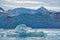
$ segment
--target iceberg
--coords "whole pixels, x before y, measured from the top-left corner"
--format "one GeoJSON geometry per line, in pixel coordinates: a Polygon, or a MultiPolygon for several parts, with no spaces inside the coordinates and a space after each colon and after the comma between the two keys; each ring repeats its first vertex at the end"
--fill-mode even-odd
{"type": "Polygon", "coordinates": [[[28,27],[24,24],[20,24],[22,25],[18,25],[15,29],[15,31],[19,33],[26,32],[29,30],[33,29],[29,27],[28,27]]]}
{"type": "Polygon", "coordinates": [[[46,37],[47,34],[42,31],[36,32],[39,31],[26,26],[25,24],[21,24],[17,26],[15,30],[16,32],[20,34],[20,37],[46,37]]]}
{"type": "Polygon", "coordinates": [[[20,24],[19,26],[18,24],[14,31],[9,31],[7,34],[8,37],[16,37],[14,36],[21,37],[44,37],[45,38],[47,36],[46,33],[42,32],[44,31],[39,31],[26,26],[25,24],[20,24]]]}
{"type": "Polygon", "coordinates": [[[24,24],[20,24],[19,26],[18,24],[14,31],[10,30],[8,31],[6,36],[9,37],[19,37],[19,36],[24,34],[25,35],[28,30],[33,29],[29,27],[28,27],[24,24]]]}

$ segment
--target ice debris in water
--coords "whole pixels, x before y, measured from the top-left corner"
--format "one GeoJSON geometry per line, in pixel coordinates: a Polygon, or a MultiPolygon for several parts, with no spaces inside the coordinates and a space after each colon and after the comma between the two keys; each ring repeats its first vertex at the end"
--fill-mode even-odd
{"type": "Polygon", "coordinates": [[[0,37],[3,37],[4,36],[4,32],[5,33],[3,28],[1,28],[0,31],[0,37]]]}
{"type": "Polygon", "coordinates": [[[3,28],[2,29],[1,27],[0,32],[3,32],[3,28]]]}
{"type": "Polygon", "coordinates": [[[17,26],[15,30],[16,31],[16,33],[19,33],[20,34],[20,37],[46,37],[46,34],[42,31],[37,32],[38,30],[35,30],[29,27],[28,27],[25,24],[21,24],[17,26]],[[32,31],[32,32],[29,32],[27,33],[27,31],[29,31],[29,30],[32,31]],[[34,32],[33,32],[34,31],[34,32]]]}

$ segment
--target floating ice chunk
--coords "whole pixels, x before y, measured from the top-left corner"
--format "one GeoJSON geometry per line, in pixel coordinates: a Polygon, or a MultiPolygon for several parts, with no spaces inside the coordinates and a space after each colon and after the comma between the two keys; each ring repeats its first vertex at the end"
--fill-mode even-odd
{"type": "Polygon", "coordinates": [[[19,35],[19,33],[16,33],[15,30],[8,30],[6,33],[6,37],[18,37],[19,35]]]}
{"type": "Polygon", "coordinates": [[[15,32],[13,32],[9,31],[7,34],[7,36],[14,37],[18,36],[23,37],[44,37],[45,39],[46,35],[43,31],[39,31],[26,26],[25,24],[21,24],[19,25],[15,28],[15,32]],[[28,33],[28,31],[29,31],[29,32],[28,33]],[[32,32],[31,33],[31,31],[32,31],[32,32]]]}
{"type": "Polygon", "coordinates": [[[6,36],[7,37],[19,37],[19,34],[14,32],[8,32],[6,36]]]}
{"type": "Polygon", "coordinates": [[[37,30],[35,30],[29,27],[28,28],[25,24],[21,24],[16,27],[15,31],[20,34],[20,37],[46,37],[46,34],[42,31],[37,32],[39,31],[37,30]],[[30,30],[33,32],[28,32],[30,30]]]}
{"type": "Polygon", "coordinates": [[[22,35],[22,36],[26,35],[27,31],[30,30],[31,30],[31,28],[26,26],[25,24],[20,24],[22,25],[19,25],[16,27],[14,31],[8,31],[6,36],[9,37],[16,37],[17,36],[18,37],[22,35]]]}
{"type": "Polygon", "coordinates": [[[0,37],[4,37],[4,34],[6,33],[2,32],[0,33],[0,37]]]}
{"type": "Polygon", "coordinates": [[[0,32],[3,32],[4,29],[2,28],[1,27],[0,32]]]}
{"type": "Polygon", "coordinates": [[[33,28],[28,27],[24,24],[21,24],[17,26],[15,30],[15,31],[19,33],[26,32],[31,29],[33,28]]]}
{"type": "Polygon", "coordinates": [[[2,27],[0,30],[0,37],[4,37],[5,32],[4,31],[2,27]]]}

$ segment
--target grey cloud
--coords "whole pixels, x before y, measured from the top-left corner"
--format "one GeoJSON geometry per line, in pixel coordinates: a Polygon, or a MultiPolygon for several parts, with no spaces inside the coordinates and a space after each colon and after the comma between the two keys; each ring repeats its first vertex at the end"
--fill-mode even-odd
{"type": "Polygon", "coordinates": [[[60,0],[37,0],[40,2],[44,2],[46,6],[56,6],[56,7],[60,6],[60,0]]]}
{"type": "MultiPolygon", "coordinates": [[[[5,8],[8,9],[18,7],[26,7],[37,8],[41,6],[43,6],[48,7],[46,6],[50,7],[60,7],[60,0],[14,0],[17,1],[29,1],[38,2],[40,3],[18,3],[14,2],[16,3],[11,2],[13,3],[6,1],[8,0],[1,0],[0,2],[0,6],[5,8]]],[[[57,9],[58,8],[56,8],[56,9],[57,9]]]]}

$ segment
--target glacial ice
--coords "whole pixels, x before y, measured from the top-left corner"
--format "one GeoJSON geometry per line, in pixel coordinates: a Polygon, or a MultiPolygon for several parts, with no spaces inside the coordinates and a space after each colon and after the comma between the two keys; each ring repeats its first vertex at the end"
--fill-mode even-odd
{"type": "MultiPolygon", "coordinates": [[[[39,31],[26,26],[25,24],[20,24],[19,26],[18,24],[14,31],[12,30],[9,31],[9,29],[6,33],[6,36],[9,37],[44,37],[45,38],[46,37],[46,33],[42,32],[44,31],[39,31]]],[[[2,35],[0,36],[3,36],[3,33],[1,33],[2,35]]]]}
{"type": "Polygon", "coordinates": [[[1,32],[5,29],[1,28],[0,31],[1,32]]]}
{"type": "Polygon", "coordinates": [[[46,37],[46,33],[45,33],[42,31],[36,32],[39,30],[35,30],[29,27],[28,28],[25,24],[21,24],[17,26],[15,30],[17,34],[18,32],[20,35],[20,37],[46,37]],[[29,30],[32,31],[32,32],[28,32],[29,30]],[[35,32],[33,32],[33,31],[34,31],[35,32]]]}
{"type": "Polygon", "coordinates": [[[0,31],[0,37],[3,37],[5,33],[3,30],[5,29],[1,28],[0,31]]]}
{"type": "Polygon", "coordinates": [[[18,35],[18,37],[22,35],[22,36],[26,35],[26,33],[27,31],[33,29],[29,27],[28,27],[24,24],[20,24],[19,26],[18,24],[14,31],[8,31],[6,36],[9,37],[17,37],[18,35]]]}
{"type": "Polygon", "coordinates": [[[26,32],[29,30],[33,29],[29,27],[28,27],[24,24],[19,24],[21,25],[17,25],[17,28],[16,26],[15,31],[19,33],[26,32]]]}

